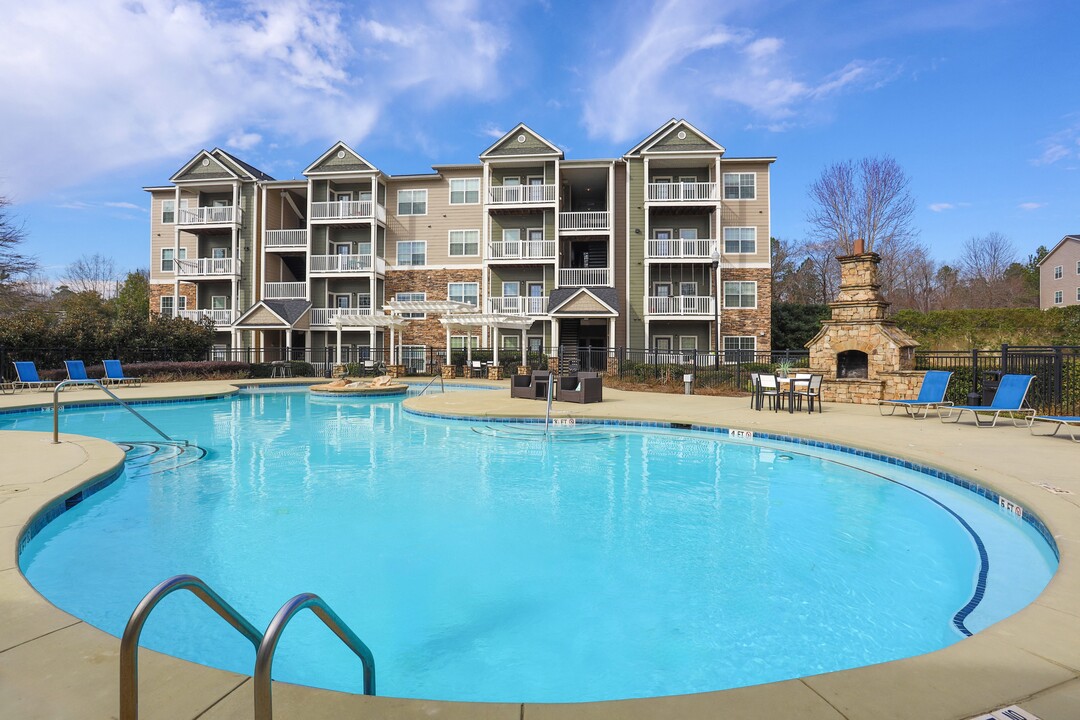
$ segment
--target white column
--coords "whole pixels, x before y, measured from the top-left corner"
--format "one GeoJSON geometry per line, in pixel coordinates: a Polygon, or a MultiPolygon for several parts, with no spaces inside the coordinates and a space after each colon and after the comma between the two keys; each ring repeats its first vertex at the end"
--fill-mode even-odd
{"type": "Polygon", "coordinates": [[[389,360],[390,365],[396,364],[394,362],[395,340],[395,328],[393,324],[390,327],[389,360]]]}
{"type": "Polygon", "coordinates": [[[336,336],[336,357],[338,365],[343,363],[342,356],[342,325],[337,323],[336,336]]]}
{"type": "Polygon", "coordinates": [[[527,365],[527,339],[526,328],[523,327],[521,330],[521,360],[519,364],[523,366],[527,365]]]}
{"type": "Polygon", "coordinates": [[[559,343],[559,321],[552,317],[551,324],[551,346],[549,349],[549,355],[553,352],[557,354],[559,343]]]}
{"type": "Polygon", "coordinates": [[[498,365],[499,337],[499,331],[498,327],[492,327],[493,345],[493,365],[498,365]]]}
{"type": "Polygon", "coordinates": [[[610,318],[608,325],[608,340],[607,342],[609,350],[615,347],[615,334],[616,318],[610,318]]]}
{"type": "Polygon", "coordinates": [[[445,328],[445,332],[446,340],[445,345],[446,365],[451,365],[451,331],[448,324],[445,328]]]}

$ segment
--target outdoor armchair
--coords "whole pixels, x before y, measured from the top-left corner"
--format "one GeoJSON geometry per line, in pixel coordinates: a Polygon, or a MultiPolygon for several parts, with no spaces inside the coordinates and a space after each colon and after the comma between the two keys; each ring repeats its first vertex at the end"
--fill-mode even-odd
{"type": "Polygon", "coordinates": [[[580,372],[559,378],[555,388],[557,400],[566,402],[587,403],[602,402],[603,379],[598,373],[588,372],[580,372]]]}

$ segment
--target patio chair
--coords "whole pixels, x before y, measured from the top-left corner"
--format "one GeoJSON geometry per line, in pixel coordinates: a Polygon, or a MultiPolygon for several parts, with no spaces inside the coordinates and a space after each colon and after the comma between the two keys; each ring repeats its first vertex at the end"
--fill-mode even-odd
{"type": "Polygon", "coordinates": [[[478,360],[473,360],[470,364],[470,378],[483,378],[484,375],[483,370],[483,363],[478,360]]]}
{"type": "Polygon", "coordinates": [[[90,384],[94,382],[87,374],[83,360],[66,360],[64,361],[69,381],[90,384]]]}
{"type": "Polygon", "coordinates": [[[761,410],[763,406],[765,398],[768,398],[771,408],[774,412],[778,410],[782,397],[776,375],[765,373],[759,374],[759,388],[757,405],[756,409],[761,410]]]}
{"type": "Polygon", "coordinates": [[[750,375],[751,409],[756,409],[758,405],[760,388],[759,373],[753,371],[750,375]]]}
{"type": "Polygon", "coordinates": [[[563,402],[587,403],[602,402],[603,381],[599,373],[591,372],[580,372],[575,374],[562,377],[558,379],[555,389],[555,399],[563,402]]]}
{"type": "MultiPolygon", "coordinates": [[[[1025,407],[1026,396],[1034,379],[1034,375],[1007,374],[1002,376],[997,391],[991,404],[987,406],[946,406],[949,415],[942,415],[942,409],[938,409],[939,418],[944,422],[951,418],[955,409],[957,413],[956,419],[951,422],[958,422],[965,412],[972,412],[977,427],[994,427],[1001,413],[1020,414],[1025,425],[1030,426],[1035,410],[1025,407]],[[979,417],[979,413],[993,413],[991,422],[983,422],[979,417]]],[[[1019,427],[1015,415],[1012,415],[1013,425],[1019,427]]]]}
{"type": "Polygon", "coordinates": [[[141,386],[142,382],[140,377],[129,377],[125,375],[120,360],[103,360],[105,372],[105,379],[111,383],[119,385],[141,386]]]}
{"type": "Polygon", "coordinates": [[[917,398],[912,400],[897,399],[889,400],[879,400],[878,404],[880,415],[885,416],[884,408],[888,407],[890,411],[887,415],[892,416],[898,407],[903,408],[908,417],[919,418],[918,409],[922,410],[921,418],[926,418],[929,410],[953,405],[952,401],[944,400],[952,374],[952,371],[926,371],[917,398]]]}
{"type": "Polygon", "coordinates": [[[46,390],[51,389],[57,385],[57,381],[42,380],[39,376],[34,362],[30,361],[17,361],[13,363],[16,370],[17,380],[12,383],[13,389],[25,388],[30,389],[46,390]]]}
{"type": "Polygon", "coordinates": [[[797,375],[792,381],[791,398],[798,401],[798,409],[801,409],[803,398],[806,398],[808,406],[808,412],[812,413],[816,402],[819,414],[823,412],[821,400],[821,384],[824,376],[817,374],[808,374],[805,380],[801,378],[797,375]]]}
{"type": "Polygon", "coordinates": [[[1048,437],[1055,436],[1062,427],[1066,429],[1070,437],[1073,442],[1080,443],[1080,439],[1077,438],[1073,431],[1074,429],[1080,429],[1080,416],[1066,416],[1034,415],[1031,419],[1031,423],[1030,427],[1032,435],[1039,435],[1048,437]],[[1035,433],[1034,428],[1034,422],[1055,423],[1054,432],[1045,434],[1035,433]]]}
{"type": "Polygon", "coordinates": [[[537,399],[536,390],[533,384],[533,379],[532,375],[514,375],[511,379],[511,398],[537,399]]]}

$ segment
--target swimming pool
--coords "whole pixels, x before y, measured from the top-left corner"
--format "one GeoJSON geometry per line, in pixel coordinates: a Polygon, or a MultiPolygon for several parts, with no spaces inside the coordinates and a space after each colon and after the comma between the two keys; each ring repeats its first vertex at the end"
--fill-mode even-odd
{"type": "MultiPolygon", "coordinates": [[[[745,444],[700,432],[587,427],[549,443],[520,428],[405,416],[397,401],[312,400],[304,392],[260,393],[226,400],[140,407],[157,425],[210,449],[208,458],[178,470],[129,466],[128,476],[49,524],[25,549],[20,562],[29,579],[54,603],[115,634],[141,596],[156,582],[179,571],[199,574],[260,627],[283,601],[303,589],[321,594],[375,651],[381,695],[466,700],[564,701],[646,696],[720,689],[866,664],[936,649],[962,638],[954,619],[970,603],[984,566],[986,594],[962,621],[974,631],[1028,604],[1055,568],[1054,556],[1029,526],[973,494],[892,465],[873,464],[847,454],[781,443],[745,444]]],[[[193,599],[173,596],[154,614],[143,637],[150,648],[249,673],[253,651],[193,599]]],[[[359,665],[320,627],[302,615],[284,636],[274,668],[279,679],[357,691],[359,665]]],[[[109,408],[64,412],[62,430],[126,441],[146,437],[142,427],[109,408]]],[[[48,414],[0,416],[4,428],[45,429],[48,414]]]]}

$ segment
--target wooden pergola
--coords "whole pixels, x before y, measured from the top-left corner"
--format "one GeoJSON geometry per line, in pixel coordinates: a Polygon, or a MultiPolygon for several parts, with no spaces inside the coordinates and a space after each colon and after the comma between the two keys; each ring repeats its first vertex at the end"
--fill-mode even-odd
{"type": "Polygon", "coordinates": [[[493,363],[498,365],[499,331],[520,331],[521,337],[522,365],[524,363],[526,348],[526,331],[534,323],[534,318],[516,315],[473,313],[462,313],[460,314],[449,314],[439,320],[446,329],[446,364],[450,365],[450,339],[452,330],[466,333],[466,343],[467,361],[471,364],[472,335],[473,331],[491,328],[493,332],[493,363]]]}
{"type": "MultiPolygon", "coordinates": [[[[342,332],[344,327],[368,330],[372,339],[374,338],[375,330],[381,328],[389,328],[390,332],[391,356],[389,364],[393,364],[394,336],[395,329],[408,325],[408,320],[393,315],[377,314],[370,315],[340,315],[333,320],[337,331],[337,357],[339,361],[342,356],[342,332]]],[[[373,346],[374,342],[369,342],[369,346],[373,346]]]]}

